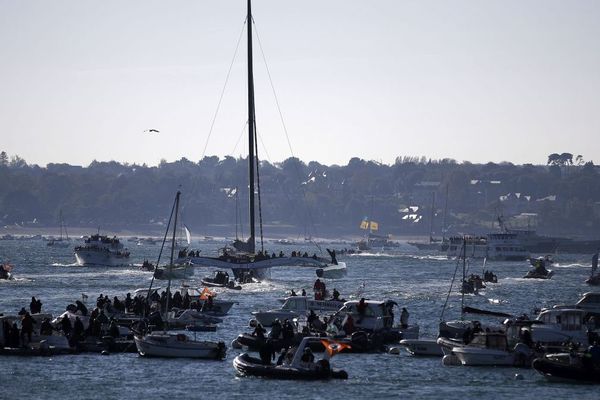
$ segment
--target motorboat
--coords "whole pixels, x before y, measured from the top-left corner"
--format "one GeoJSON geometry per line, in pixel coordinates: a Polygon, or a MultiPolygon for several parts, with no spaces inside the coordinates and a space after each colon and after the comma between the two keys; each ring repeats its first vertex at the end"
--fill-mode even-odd
{"type": "Polygon", "coordinates": [[[600,292],[587,292],[583,294],[582,298],[578,300],[574,307],[580,309],[593,313],[600,314],[600,292]]]}
{"type": "Polygon", "coordinates": [[[547,354],[542,357],[535,358],[532,363],[532,367],[549,381],[571,382],[592,383],[600,383],[600,368],[594,365],[593,360],[584,353],[561,353],[557,354],[547,354]]]}
{"type": "Polygon", "coordinates": [[[553,276],[554,272],[551,270],[546,269],[546,267],[552,265],[553,262],[549,255],[544,257],[539,257],[535,259],[529,259],[530,263],[534,268],[527,273],[523,278],[530,279],[549,279],[553,276]]]}
{"type": "Polygon", "coordinates": [[[547,309],[542,309],[538,315],[533,321],[525,318],[509,318],[504,321],[504,329],[508,336],[510,342],[517,342],[523,335],[524,331],[528,331],[531,341],[546,347],[554,347],[561,348],[565,342],[571,342],[583,345],[588,345],[588,327],[585,322],[589,311],[574,308],[573,306],[557,306],[547,309]]]}
{"type": "Polygon", "coordinates": [[[404,339],[399,342],[406,350],[410,354],[416,356],[444,356],[441,345],[437,343],[437,339],[404,339]]]}
{"type": "Polygon", "coordinates": [[[0,265],[0,280],[9,280],[13,279],[13,277],[12,273],[13,267],[11,264],[5,263],[0,265]]]}
{"type": "Polygon", "coordinates": [[[316,273],[317,277],[321,278],[330,279],[339,279],[345,277],[347,273],[346,263],[342,262],[338,262],[337,264],[333,264],[326,267],[316,269],[316,273]]]}
{"type": "Polygon", "coordinates": [[[78,266],[104,266],[108,267],[123,266],[129,264],[129,258],[130,254],[120,241],[116,236],[110,237],[98,234],[95,234],[84,240],[84,245],[75,247],[74,251],[78,266]]]}
{"type": "Polygon", "coordinates": [[[185,296],[187,294],[192,298],[197,298],[199,308],[214,316],[223,316],[227,314],[236,302],[225,300],[217,299],[217,293],[211,292],[206,288],[201,289],[183,285],[180,289],[181,296],[185,296]],[[205,304],[208,300],[209,295],[212,299],[212,303],[209,307],[205,307],[205,304]]]}
{"type": "Polygon", "coordinates": [[[329,356],[316,362],[303,360],[305,353],[310,341],[320,341],[324,339],[316,337],[305,337],[300,343],[294,353],[287,354],[280,365],[274,365],[270,363],[265,363],[260,359],[250,356],[247,352],[236,357],[233,362],[233,366],[237,373],[243,376],[254,376],[277,379],[302,380],[346,379],[348,376],[346,372],[342,370],[335,370],[330,367],[329,356]]]}
{"type": "Polygon", "coordinates": [[[185,358],[192,358],[221,360],[225,358],[226,352],[226,347],[223,342],[201,341],[194,340],[185,334],[181,333],[174,334],[163,332],[153,332],[143,335],[134,335],[134,339],[139,355],[147,357],[162,357],[185,358]]]}
{"type": "Polygon", "coordinates": [[[183,264],[179,264],[159,267],[154,270],[154,278],[161,280],[167,280],[186,279],[194,275],[194,270],[192,266],[189,262],[184,262],[183,264]]]}
{"type": "Polygon", "coordinates": [[[224,271],[218,270],[220,271],[216,271],[213,277],[206,277],[201,280],[202,285],[209,287],[219,287],[231,289],[236,290],[240,290],[242,289],[241,285],[236,285],[234,280],[231,280],[228,273],[224,271]]]}
{"type": "Polygon", "coordinates": [[[591,273],[589,278],[585,281],[587,284],[595,286],[600,285],[600,274],[595,274],[596,270],[597,270],[598,266],[599,253],[597,251],[592,257],[591,273]]]}
{"type": "Polygon", "coordinates": [[[344,331],[344,327],[351,317],[354,332],[363,331],[367,333],[376,333],[379,339],[384,343],[406,339],[417,339],[420,327],[416,324],[394,325],[394,317],[392,310],[398,304],[391,300],[383,301],[367,300],[361,299],[360,301],[354,300],[345,302],[343,306],[329,319],[326,330],[328,334],[335,336],[344,331]]]}
{"type": "Polygon", "coordinates": [[[190,309],[182,310],[174,308],[166,314],[166,321],[169,326],[175,328],[184,328],[190,326],[212,326],[222,322],[223,320],[210,311],[203,312],[205,311],[190,309]]]}
{"type": "Polygon", "coordinates": [[[522,277],[525,279],[551,279],[555,271],[551,270],[546,270],[542,271],[535,269],[537,270],[532,270],[528,271],[526,275],[522,277]]]}
{"type": "Polygon", "coordinates": [[[283,305],[278,309],[274,309],[266,311],[258,311],[252,312],[253,317],[264,326],[271,326],[275,319],[283,320],[287,319],[291,320],[298,317],[303,316],[308,312],[312,310],[316,313],[329,312],[336,312],[344,305],[344,301],[334,300],[315,300],[306,296],[290,296],[285,299],[283,305]]]}
{"type": "Polygon", "coordinates": [[[482,332],[474,335],[473,339],[467,344],[452,348],[452,353],[459,359],[462,365],[467,366],[528,366],[530,362],[533,353],[529,347],[522,343],[518,343],[513,350],[509,348],[506,333],[482,332]]]}

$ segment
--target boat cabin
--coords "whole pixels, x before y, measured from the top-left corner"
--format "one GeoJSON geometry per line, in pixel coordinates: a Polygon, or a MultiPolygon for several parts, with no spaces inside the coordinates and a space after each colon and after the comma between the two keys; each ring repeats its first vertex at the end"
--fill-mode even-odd
{"type": "Polygon", "coordinates": [[[600,314],[600,292],[588,292],[583,295],[583,297],[576,303],[575,307],[592,313],[596,313],[600,314]]]}
{"type": "Polygon", "coordinates": [[[336,311],[340,309],[343,304],[342,302],[333,300],[315,300],[306,296],[293,296],[286,298],[282,306],[281,305],[281,310],[290,311],[301,312],[313,310],[314,311],[336,311]]]}
{"type": "Polygon", "coordinates": [[[473,339],[469,342],[469,346],[504,351],[508,351],[508,343],[506,334],[502,333],[491,333],[485,332],[483,333],[479,333],[474,335],[473,339]]]}
{"type": "Polygon", "coordinates": [[[392,310],[396,303],[390,300],[386,301],[381,301],[365,300],[365,310],[360,313],[359,306],[359,301],[347,301],[332,318],[329,325],[335,325],[338,331],[343,329],[342,328],[349,314],[352,317],[354,326],[357,330],[376,331],[392,328],[394,317],[392,310]]]}
{"type": "Polygon", "coordinates": [[[551,309],[545,309],[541,311],[536,320],[543,322],[546,325],[554,325],[558,327],[563,331],[580,331],[582,328],[585,329],[584,323],[584,319],[586,312],[578,309],[573,309],[553,308],[551,309]]]}

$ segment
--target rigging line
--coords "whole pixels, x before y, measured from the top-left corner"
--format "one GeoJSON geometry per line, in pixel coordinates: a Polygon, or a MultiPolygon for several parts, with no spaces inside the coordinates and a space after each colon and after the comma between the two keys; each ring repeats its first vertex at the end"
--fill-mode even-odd
{"type": "Polygon", "coordinates": [[[248,126],[248,122],[247,120],[244,124],[244,125],[236,142],[233,151],[232,150],[231,154],[234,155],[240,142],[246,131],[246,127],[248,126]]]}
{"type": "MultiPolygon", "coordinates": [[[[254,22],[254,18],[252,18],[252,22],[254,27],[254,31],[256,35],[258,41],[259,49],[261,53],[269,81],[275,101],[285,135],[286,139],[291,155],[295,158],[295,155],[291,143],[288,132],[275,89],[266,58],[262,46],[257,26],[254,22]]],[[[306,211],[308,222],[313,228],[316,231],[313,219],[312,214],[307,206],[307,210],[306,211]]],[[[302,194],[304,199],[306,200],[306,192],[302,186],[301,188],[302,194]]],[[[300,172],[296,166],[297,173],[300,178],[302,176],[300,172]]]]}
{"type": "Polygon", "coordinates": [[[453,286],[460,263],[460,257],[458,257],[457,260],[456,265],[452,279],[450,287],[448,291],[448,293],[442,309],[442,312],[440,316],[440,321],[444,320],[443,319],[444,313],[448,303],[452,290],[453,286]]]}
{"type": "Polygon", "coordinates": [[[259,135],[258,130],[255,130],[257,138],[260,140],[262,146],[266,156],[267,161],[272,164],[273,164],[269,155],[266,147],[263,140],[261,135],[259,135]]]}
{"type": "Polygon", "coordinates": [[[150,286],[148,290],[146,298],[146,302],[148,302],[151,292],[151,291],[155,278],[156,271],[158,270],[159,265],[163,250],[164,249],[172,218],[175,211],[176,201],[174,201],[169,219],[167,227],[165,231],[165,232],[156,264],[151,281],[150,286]]]}
{"type": "Polygon", "coordinates": [[[256,24],[254,24],[254,30],[256,34],[258,41],[260,51],[262,56],[269,81],[274,97],[276,105],[280,118],[282,125],[290,151],[292,157],[295,157],[289,137],[286,125],[283,116],[276,92],[274,86],[270,72],[267,62],[266,57],[263,50],[262,45],[259,34],[256,24]]]}
{"type": "Polygon", "coordinates": [[[235,60],[236,59],[240,43],[243,35],[244,29],[246,25],[246,21],[245,20],[238,39],[233,57],[227,73],[224,85],[220,95],[219,100],[211,124],[205,145],[203,151],[201,160],[203,159],[206,153],[207,148],[216,120],[217,116],[219,112],[223,97],[226,89],[235,60]]]}

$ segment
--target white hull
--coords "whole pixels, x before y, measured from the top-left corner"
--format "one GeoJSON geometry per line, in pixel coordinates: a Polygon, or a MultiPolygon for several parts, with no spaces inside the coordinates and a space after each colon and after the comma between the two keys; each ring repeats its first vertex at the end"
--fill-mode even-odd
{"type": "Polygon", "coordinates": [[[300,316],[297,312],[289,311],[267,311],[263,312],[252,312],[253,317],[262,325],[267,327],[271,327],[276,318],[283,322],[286,319],[291,320],[300,316]]]}
{"type": "Polygon", "coordinates": [[[316,273],[319,278],[332,279],[339,279],[344,277],[347,275],[347,271],[346,264],[340,261],[337,265],[332,265],[322,268],[316,269],[316,273]]]}
{"type": "Polygon", "coordinates": [[[75,255],[78,265],[83,266],[100,266],[111,267],[124,266],[129,265],[129,257],[115,254],[110,252],[89,250],[76,250],[75,255]]]}
{"type": "Polygon", "coordinates": [[[205,341],[194,341],[181,334],[177,335],[163,334],[150,334],[142,337],[136,336],[134,338],[138,352],[141,356],[159,357],[182,358],[219,359],[224,356],[224,350],[220,349],[218,343],[205,341]]]}
{"type": "Polygon", "coordinates": [[[501,350],[476,348],[468,346],[456,347],[452,349],[453,354],[457,356],[463,366],[511,366],[515,365],[515,353],[501,350]]]}
{"type": "Polygon", "coordinates": [[[409,353],[416,356],[443,356],[444,354],[441,347],[437,342],[436,339],[404,339],[400,341],[400,344],[404,346],[409,353]]]}

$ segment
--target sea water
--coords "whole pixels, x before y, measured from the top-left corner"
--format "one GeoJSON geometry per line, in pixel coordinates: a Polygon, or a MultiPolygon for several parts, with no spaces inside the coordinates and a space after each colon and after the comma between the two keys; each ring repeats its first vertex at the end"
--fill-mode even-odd
{"type": "MultiPolygon", "coordinates": [[[[550,383],[533,370],[508,367],[477,367],[443,366],[440,358],[413,357],[403,351],[399,354],[339,354],[332,359],[332,367],[347,370],[350,379],[314,382],[280,381],[238,376],[232,366],[232,359],[242,351],[230,348],[230,343],[240,333],[250,330],[248,326],[252,310],[278,308],[280,300],[294,289],[298,294],[303,287],[310,295],[316,275],[312,267],[281,267],[272,269],[271,281],[245,285],[242,291],[219,291],[218,298],[235,301],[235,305],[216,332],[198,333],[197,338],[224,341],[228,347],[226,361],[144,358],[132,353],[104,355],[94,354],[48,357],[18,357],[0,356],[0,399],[51,399],[62,398],[89,399],[159,399],[172,398],[247,399],[280,399],[295,398],[318,399],[406,398],[433,399],[561,398],[598,399],[598,388],[592,385],[550,383]]],[[[394,251],[365,253],[338,257],[348,265],[348,275],[341,280],[326,280],[328,290],[336,288],[343,298],[392,299],[410,312],[410,323],[420,324],[421,338],[434,338],[453,275],[457,273],[457,279],[448,299],[444,319],[459,318],[462,297],[457,290],[463,268],[434,252],[419,251],[405,244],[394,251]]],[[[88,295],[87,305],[92,308],[99,294],[121,297],[139,288],[148,288],[152,274],[134,266],[125,268],[93,268],[76,266],[72,248],[54,248],[41,241],[15,241],[0,241],[0,260],[13,263],[15,280],[0,282],[0,313],[15,314],[23,307],[28,308],[32,295],[42,300],[42,312],[62,313],[67,305],[88,295]]],[[[466,305],[518,315],[558,304],[574,304],[585,292],[593,290],[583,282],[588,275],[591,255],[557,255],[554,278],[547,280],[521,279],[530,268],[528,262],[488,262],[485,267],[498,275],[498,284],[490,284],[477,295],[464,296],[466,305]]],[[[131,263],[140,264],[145,260],[156,261],[160,246],[128,243],[131,253],[131,263]]],[[[265,247],[271,253],[298,251],[318,252],[318,248],[269,244],[265,247]]],[[[191,246],[207,255],[214,254],[223,243],[195,243],[191,246]]],[[[188,283],[192,285],[214,271],[198,268],[188,283]]],[[[482,261],[471,261],[467,272],[482,275],[482,261]]],[[[154,286],[166,287],[166,281],[157,281],[154,286]]],[[[341,247],[324,244],[320,247],[341,247]]]]}

